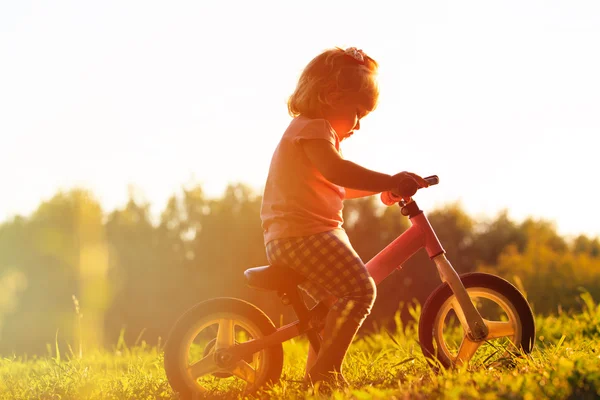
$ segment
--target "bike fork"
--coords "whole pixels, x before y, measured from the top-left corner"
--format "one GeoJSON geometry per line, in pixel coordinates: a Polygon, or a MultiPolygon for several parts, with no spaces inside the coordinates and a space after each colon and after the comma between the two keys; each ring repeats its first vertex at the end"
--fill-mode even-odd
{"type": "Polygon", "coordinates": [[[482,341],[488,336],[488,329],[478,311],[472,302],[456,271],[443,253],[434,257],[433,260],[438,270],[442,282],[446,282],[456,297],[455,311],[463,327],[467,329],[467,334],[472,341],[482,341]]]}

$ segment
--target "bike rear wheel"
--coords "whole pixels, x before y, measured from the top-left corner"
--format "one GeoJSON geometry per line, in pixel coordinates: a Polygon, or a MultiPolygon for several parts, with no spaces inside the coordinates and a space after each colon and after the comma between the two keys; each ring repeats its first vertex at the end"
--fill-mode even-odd
{"type": "Polygon", "coordinates": [[[210,398],[219,394],[236,395],[252,393],[265,386],[276,382],[280,379],[283,363],[283,349],[281,344],[275,345],[260,351],[228,368],[220,368],[215,361],[215,352],[242,342],[266,336],[276,331],[274,324],[260,309],[248,302],[233,298],[217,298],[202,302],[190,309],[177,321],[168,338],[164,348],[164,366],[167,377],[172,388],[182,399],[203,398],[210,398]]]}
{"type": "Polygon", "coordinates": [[[419,340],[422,351],[433,368],[447,368],[465,363],[489,366],[511,363],[515,356],[530,353],[534,347],[535,337],[535,323],[533,314],[527,301],[517,288],[507,281],[494,275],[483,273],[470,273],[459,276],[462,282],[489,330],[488,336],[482,341],[473,341],[468,337],[466,320],[450,287],[445,283],[438,287],[429,297],[423,307],[419,323],[419,340]]]}

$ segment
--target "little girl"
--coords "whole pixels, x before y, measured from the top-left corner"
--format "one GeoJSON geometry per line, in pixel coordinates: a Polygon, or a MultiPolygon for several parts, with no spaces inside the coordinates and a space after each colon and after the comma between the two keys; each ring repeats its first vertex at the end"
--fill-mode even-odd
{"type": "Polygon", "coordinates": [[[428,185],[419,175],[403,172],[392,176],[367,169],[343,158],[340,151],[340,143],[360,128],[360,120],[376,108],[379,93],[376,77],[378,64],[361,50],[352,47],[345,50],[337,48],[327,50],[315,57],[305,68],[294,92],[288,100],[288,110],[293,119],[284,133],[273,155],[263,197],[261,216],[267,256],[270,263],[289,267],[307,278],[301,286],[315,301],[322,301],[330,307],[324,326],[321,349],[317,356],[310,347],[305,380],[346,383],[342,374],[342,364],[348,348],[362,323],[371,310],[376,297],[376,287],[363,262],[353,248],[342,226],[343,199],[362,197],[396,189],[401,181],[407,178],[415,180],[420,188],[428,185]]]}

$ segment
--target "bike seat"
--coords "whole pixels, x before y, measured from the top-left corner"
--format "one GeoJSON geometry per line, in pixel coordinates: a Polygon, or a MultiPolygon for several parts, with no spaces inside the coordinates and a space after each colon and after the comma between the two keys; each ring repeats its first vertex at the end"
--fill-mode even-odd
{"type": "Polygon", "coordinates": [[[296,286],[306,279],[303,276],[290,268],[278,265],[267,265],[248,269],[244,272],[248,285],[254,288],[266,290],[284,290],[296,286]]]}

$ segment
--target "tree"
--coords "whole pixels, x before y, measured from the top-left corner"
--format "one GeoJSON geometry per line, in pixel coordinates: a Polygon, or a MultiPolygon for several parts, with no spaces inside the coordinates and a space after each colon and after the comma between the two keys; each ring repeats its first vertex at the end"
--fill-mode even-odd
{"type": "Polygon", "coordinates": [[[47,202],[42,203],[29,219],[16,218],[11,225],[2,227],[4,232],[9,234],[2,237],[3,247],[12,242],[19,252],[9,251],[7,257],[12,266],[21,273],[26,285],[19,297],[15,312],[6,319],[1,347],[2,352],[25,352],[40,353],[45,352],[47,343],[54,343],[57,334],[61,343],[75,346],[80,340],[80,333],[85,339],[85,344],[91,347],[103,344],[103,316],[108,303],[106,278],[107,264],[107,253],[101,207],[88,191],[76,189],[66,193],[60,192],[47,202]],[[75,311],[73,296],[79,299],[84,306],[84,317],[80,320],[75,311]]]}

